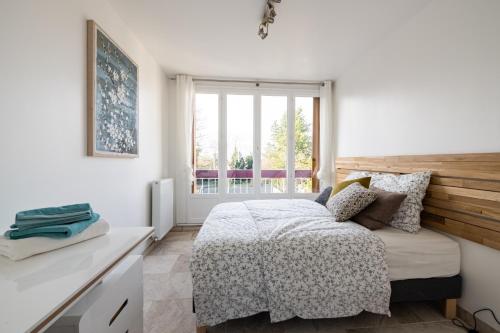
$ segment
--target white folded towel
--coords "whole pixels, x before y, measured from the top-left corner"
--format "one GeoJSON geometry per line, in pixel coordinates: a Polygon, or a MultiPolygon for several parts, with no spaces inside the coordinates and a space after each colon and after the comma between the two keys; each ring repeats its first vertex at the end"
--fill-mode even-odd
{"type": "Polygon", "coordinates": [[[38,254],[54,250],[74,244],[105,234],[109,231],[109,224],[102,218],[91,225],[86,229],[73,237],[65,238],[32,237],[22,239],[12,240],[0,235],[0,254],[13,260],[19,260],[38,254]]]}

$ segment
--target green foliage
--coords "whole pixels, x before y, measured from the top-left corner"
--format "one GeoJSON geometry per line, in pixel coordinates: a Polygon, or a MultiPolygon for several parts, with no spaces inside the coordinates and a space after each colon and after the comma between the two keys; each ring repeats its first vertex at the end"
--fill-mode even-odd
{"type": "Polygon", "coordinates": [[[295,169],[312,169],[312,125],[305,120],[302,108],[300,108],[296,111],[295,118],[295,169]]]}
{"type": "MultiPolygon", "coordinates": [[[[279,120],[274,122],[271,128],[271,141],[267,143],[264,154],[265,160],[262,169],[285,169],[286,167],[285,162],[287,158],[287,117],[285,113],[279,120]]],[[[311,124],[306,121],[304,115],[303,108],[298,108],[295,113],[295,169],[312,169],[312,141],[311,124]]]]}
{"type": "Polygon", "coordinates": [[[241,153],[237,148],[236,146],[235,146],[229,162],[229,166],[231,170],[248,170],[253,168],[253,156],[249,155],[245,157],[243,157],[241,153]]]}

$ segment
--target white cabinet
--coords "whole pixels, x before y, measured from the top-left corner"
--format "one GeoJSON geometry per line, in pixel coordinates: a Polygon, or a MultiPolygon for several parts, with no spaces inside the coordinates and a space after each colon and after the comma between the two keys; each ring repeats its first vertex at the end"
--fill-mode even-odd
{"type": "Polygon", "coordinates": [[[143,290],[142,267],[142,256],[130,256],[125,259],[98,285],[66,312],[47,332],[53,333],[143,333],[143,290]]]}

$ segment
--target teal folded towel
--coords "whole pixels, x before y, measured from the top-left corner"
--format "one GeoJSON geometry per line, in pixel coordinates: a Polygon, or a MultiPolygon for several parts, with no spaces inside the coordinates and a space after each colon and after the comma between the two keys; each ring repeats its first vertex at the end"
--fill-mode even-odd
{"type": "Polygon", "coordinates": [[[92,213],[90,218],[86,220],[67,224],[62,224],[36,227],[25,229],[14,229],[6,231],[4,235],[6,238],[15,239],[19,239],[31,237],[39,237],[62,238],[68,238],[73,236],[81,232],[87,228],[93,223],[99,220],[100,215],[96,213],[92,213]]]}
{"type": "Polygon", "coordinates": [[[24,211],[16,213],[15,224],[11,226],[11,227],[20,229],[54,225],[70,223],[87,220],[91,218],[93,212],[91,206],[87,203],[77,204],[58,207],[51,207],[24,211]]]}
{"type": "Polygon", "coordinates": [[[16,229],[19,230],[24,230],[28,229],[41,227],[45,226],[60,225],[69,224],[82,221],[85,221],[92,217],[92,215],[87,216],[87,214],[84,218],[82,216],[60,219],[47,220],[47,221],[31,223],[25,223],[19,224],[17,221],[16,223],[11,225],[10,228],[16,229]]]}

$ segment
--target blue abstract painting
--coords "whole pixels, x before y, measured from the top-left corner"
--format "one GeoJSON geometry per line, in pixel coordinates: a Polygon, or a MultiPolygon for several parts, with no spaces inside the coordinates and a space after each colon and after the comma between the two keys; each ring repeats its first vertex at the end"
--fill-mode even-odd
{"type": "Polygon", "coordinates": [[[96,32],[95,85],[94,141],[96,153],[106,153],[138,156],[138,72],[137,65],[132,61],[101,31],[97,28],[96,32]]]}

